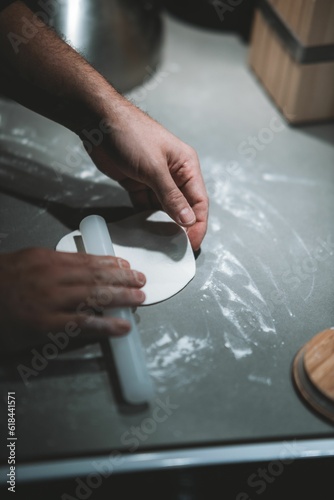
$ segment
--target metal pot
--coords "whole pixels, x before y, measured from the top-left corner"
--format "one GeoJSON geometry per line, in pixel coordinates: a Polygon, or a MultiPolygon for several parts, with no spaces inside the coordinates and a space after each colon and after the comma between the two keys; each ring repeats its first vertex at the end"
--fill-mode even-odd
{"type": "Polygon", "coordinates": [[[162,42],[161,4],[159,0],[28,0],[29,6],[53,27],[72,46],[77,50],[102,74],[121,92],[127,91],[143,82],[147,72],[147,68],[154,69],[159,62],[162,42]]]}

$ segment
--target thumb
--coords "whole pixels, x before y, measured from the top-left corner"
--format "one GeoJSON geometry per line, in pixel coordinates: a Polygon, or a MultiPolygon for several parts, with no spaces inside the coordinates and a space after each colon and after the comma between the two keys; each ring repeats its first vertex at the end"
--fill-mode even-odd
{"type": "Polygon", "coordinates": [[[166,172],[166,174],[158,179],[155,179],[156,182],[151,183],[151,187],[155,193],[165,212],[177,223],[182,226],[192,226],[196,221],[196,217],[191,207],[182,193],[175,183],[169,172],[166,172]]]}

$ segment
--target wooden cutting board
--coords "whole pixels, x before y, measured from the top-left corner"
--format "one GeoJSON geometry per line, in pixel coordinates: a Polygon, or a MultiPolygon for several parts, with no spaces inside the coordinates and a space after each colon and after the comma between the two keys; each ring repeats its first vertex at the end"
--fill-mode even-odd
{"type": "Polygon", "coordinates": [[[293,377],[297,388],[304,399],[311,405],[313,409],[320,413],[327,418],[334,422],[334,327],[323,331],[319,333],[300,349],[294,360],[293,367],[293,377]]]}

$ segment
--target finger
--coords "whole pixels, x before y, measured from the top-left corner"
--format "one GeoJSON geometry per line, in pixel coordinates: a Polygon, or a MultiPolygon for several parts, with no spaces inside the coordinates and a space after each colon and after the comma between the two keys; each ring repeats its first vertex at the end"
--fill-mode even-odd
{"type": "Polygon", "coordinates": [[[198,250],[203,240],[207,230],[208,210],[208,204],[207,200],[203,200],[195,205],[193,209],[196,215],[196,223],[192,226],[187,229],[187,234],[192,246],[193,250],[198,250]]]}
{"type": "Polygon", "coordinates": [[[196,219],[194,212],[186,199],[173,179],[167,165],[160,167],[145,173],[145,178],[140,181],[130,178],[126,178],[119,181],[120,185],[126,189],[131,195],[131,199],[135,201],[137,207],[142,208],[152,207],[152,200],[160,209],[160,205],[172,219],[180,225],[185,226],[189,226],[195,223],[196,219]],[[154,192],[154,196],[150,200],[148,186],[154,192]]]}
{"type": "Polygon", "coordinates": [[[113,286],[73,286],[71,287],[63,287],[54,299],[53,304],[54,309],[60,311],[75,311],[81,314],[89,314],[93,311],[101,312],[105,309],[116,307],[135,307],[141,305],[145,299],[145,293],[136,288],[129,288],[113,286]]]}
{"type": "Polygon", "coordinates": [[[130,322],[121,318],[113,317],[101,317],[94,315],[89,316],[81,314],[68,314],[64,313],[54,317],[50,323],[49,331],[56,332],[53,338],[57,338],[59,346],[63,346],[63,349],[69,345],[72,339],[87,338],[91,339],[98,335],[115,336],[123,335],[129,332],[131,328],[130,322]]]}
{"type": "Polygon", "coordinates": [[[56,251],[58,252],[54,252],[54,256],[53,258],[63,265],[71,266],[99,266],[104,267],[108,266],[114,267],[129,268],[130,264],[126,260],[119,257],[111,256],[97,256],[89,254],[81,253],[60,252],[56,251]]]}
{"type": "Polygon", "coordinates": [[[178,187],[172,177],[168,169],[164,172],[160,172],[155,178],[150,179],[150,184],[163,208],[170,217],[181,226],[192,226],[196,221],[196,217],[192,209],[187,200],[178,187]]]}
{"type": "Polygon", "coordinates": [[[192,247],[194,251],[200,250],[199,249],[206,233],[207,228],[207,224],[203,222],[201,224],[200,222],[187,229],[187,235],[190,241],[192,247]]]}
{"type": "Polygon", "coordinates": [[[76,286],[81,285],[109,285],[141,288],[146,282],[146,278],[144,274],[134,270],[117,268],[97,267],[93,266],[92,268],[75,268],[70,272],[65,274],[62,278],[60,283],[63,285],[72,285],[76,286]]]}
{"type": "Polygon", "coordinates": [[[115,336],[120,336],[130,332],[131,328],[130,322],[121,318],[115,317],[94,317],[83,320],[82,326],[83,334],[86,336],[98,335],[115,336]]]}
{"type": "Polygon", "coordinates": [[[198,250],[207,230],[208,213],[209,207],[209,202],[203,178],[201,173],[198,159],[196,153],[194,153],[192,161],[185,165],[185,163],[180,169],[176,168],[171,169],[171,172],[176,183],[180,188],[183,194],[191,206],[196,217],[196,223],[187,229],[187,233],[194,250],[198,250]]]}

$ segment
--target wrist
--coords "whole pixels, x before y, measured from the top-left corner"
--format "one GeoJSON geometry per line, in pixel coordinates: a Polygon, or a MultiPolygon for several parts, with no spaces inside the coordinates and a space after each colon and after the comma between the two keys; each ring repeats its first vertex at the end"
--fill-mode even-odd
{"type": "Polygon", "coordinates": [[[98,92],[88,91],[76,102],[73,99],[71,106],[71,111],[68,115],[68,127],[80,137],[85,130],[100,126],[101,122],[106,123],[111,127],[116,122],[124,107],[130,104],[110,85],[106,82],[104,82],[103,89],[101,83],[98,84],[100,88],[98,92]]]}
{"type": "Polygon", "coordinates": [[[134,106],[115,90],[112,86],[108,84],[108,88],[104,89],[100,89],[99,94],[95,94],[86,108],[81,107],[80,115],[77,115],[76,122],[69,128],[77,134],[83,142],[88,153],[90,153],[92,146],[100,146],[105,136],[112,136],[117,132],[124,129],[129,122],[131,115],[133,116],[133,110],[134,106]]]}

